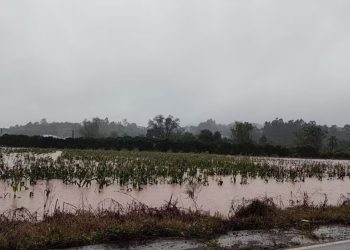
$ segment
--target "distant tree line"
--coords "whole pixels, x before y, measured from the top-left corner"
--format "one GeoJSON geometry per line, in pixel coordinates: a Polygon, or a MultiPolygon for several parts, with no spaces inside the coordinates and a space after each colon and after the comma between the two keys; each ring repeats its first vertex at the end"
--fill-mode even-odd
{"type": "Polygon", "coordinates": [[[228,140],[223,140],[219,142],[205,142],[196,139],[192,141],[174,140],[163,139],[144,137],[129,137],[107,138],[71,138],[63,139],[50,137],[15,135],[4,135],[0,137],[0,145],[8,147],[27,147],[67,149],[95,149],[118,150],[129,150],[150,151],[173,152],[213,153],[218,154],[230,154],[234,155],[238,154],[251,155],[282,156],[290,156],[291,153],[289,149],[284,147],[271,145],[243,145],[233,144],[228,140]]]}
{"type": "Polygon", "coordinates": [[[91,148],[152,150],[182,152],[204,152],[226,154],[272,155],[281,156],[320,157],[330,157],[347,158],[350,153],[350,125],[341,128],[336,126],[327,127],[318,125],[314,122],[307,123],[302,120],[284,122],[281,118],[271,122],[267,122],[262,126],[246,122],[236,122],[229,125],[216,124],[214,120],[210,120],[195,127],[181,127],[179,119],[172,116],[157,115],[149,121],[147,127],[141,127],[126,121],[119,123],[111,122],[107,119],[94,118],[90,120],[85,120],[80,124],[74,124],[70,136],[68,130],[70,123],[49,123],[44,119],[40,123],[28,124],[24,126],[17,126],[16,133],[8,133],[13,127],[8,130],[4,129],[4,135],[0,139],[0,145],[9,146],[22,146],[66,148],[91,148]],[[60,126],[64,124],[67,130],[65,138],[42,137],[34,136],[36,131],[39,135],[52,134],[50,129],[56,125],[60,126]],[[25,128],[36,128],[27,133],[20,133],[25,130],[25,128]],[[15,134],[23,134],[28,136],[12,136],[15,134]]]}
{"type": "Polygon", "coordinates": [[[47,135],[61,137],[59,138],[80,137],[92,137],[96,138],[107,137],[130,136],[134,137],[146,134],[146,128],[139,126],[134,123],[129,123],[126,119],[121,122],[110,122],[108,118],[102,119],[98,118],[94,118],[91,120],[85,120],[81,123],[57,122],[48,123],[45,118],[38,122],[34,123],[30,122],[22,126],[18,125],[7,128],[2,128],[2,134],[20,135],[37,136],[43,136],[47,135]]]}

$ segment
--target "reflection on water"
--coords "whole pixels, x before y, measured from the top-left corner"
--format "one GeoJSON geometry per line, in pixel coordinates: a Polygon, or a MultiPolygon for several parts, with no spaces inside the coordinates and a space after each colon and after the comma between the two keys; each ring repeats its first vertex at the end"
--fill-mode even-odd
{"type": "Polygon", "coordinates": [[[248,184],[241,184],[242,180],[239,176],[235,184],[229,177],[222,177],[223,182],[222,185],[218,185],[218,180],[214,178],[210,180],[210,184],[206,186],[201,185],[195,186],[161,184],[157,185],[144,186],[142,190],[133,190],[127,187],[121,187],[118,185],[112,185],[99,190],[98,185],[94,182],[90,187],[80,188],[75,185],[69,185],[63,184],[61,180],[40,181],[35,185],[30,187],[17,193],[17,198],[14,198],[11,187],[5,182],[0,182],[0,213],[10,209],[24,207],[33,212],[37,211],[39,214],[43,214],[45,209],[52,212],[55,207],[67,210],[78,208],[90,209],[103,208],[107,208],[118,203],[124,206],[134,201],[141,202],[147,205],[155,207],[162,205],[171,198],[178,201],[179,206],[185,208],[193,208],[197,207],[201,209],[212,213],[219,212],[225,216],[229,213],[232,202],[239,203],[244,199],[251,199],[259,197],[271,197],[279,205],[285,207],[291,205],[290,201],[301,203],[306,192],[309,197],[311,202],[318,204],[323,203],[326,197],[328,204],[339,204],[341,195],[347,197],[350,193],[350,180],[347,178],[343,180],[336,179],[319,181],[315,178],[308,178],[303,182],[287,182],[281,183],[274,180],[265,181],[260,179],[248,179],[248,184]]]}

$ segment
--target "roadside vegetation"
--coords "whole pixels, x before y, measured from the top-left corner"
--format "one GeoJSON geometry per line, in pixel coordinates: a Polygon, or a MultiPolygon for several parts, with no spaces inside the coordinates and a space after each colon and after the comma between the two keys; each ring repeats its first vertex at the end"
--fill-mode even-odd
{"type": "Polygon", "coordinates": [[[198,239],[209,244],[217,236],[230,231],[251,229],[296,228],[303,230],[307,236],[313,228],[325,224],[343,224],[348,225],[350,221],[350,206],[348,202],[335,206],[321,205],[317,206],[309,205],[307,200],[301,205],[284,209],[278,208],[270,199],[255,200],[239,205],[229,217],[224,217],[218,214],[212,215],[198,210],[194,211],[181,209],[176,202],[171,200],[159,208],[150,208],[143,204],[134,203],[126,207],[121,207],[111,210],[78,210],[70,212],[66,212],[57,208],[53,214],[45,216],[43,220],[38,221],[26,210],[22,208],[0,216],[0,249],[40,249],[72,247],[102,243],[116,243],[126,245],[131,241],[139,241],[163,237],[169,237],[198,239]]]}

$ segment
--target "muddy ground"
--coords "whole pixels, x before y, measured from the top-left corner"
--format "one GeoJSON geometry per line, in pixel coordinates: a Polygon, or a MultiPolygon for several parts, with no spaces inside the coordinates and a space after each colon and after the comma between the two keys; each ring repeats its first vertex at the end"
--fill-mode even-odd
{"type": "Polygon", "coordinates": [[[350,226],[333,226],[324,226],[311,230],[299,230],[295,229],[283,230],[273,229],[275,230],[255,230],[230,232],[215,239],[210,241],[201,241],[178,239],[160,239],[141,242],[130,242],[122,244],[108,244],[88,246],[77,248],[70,248],[70,250],[76,249],[79,250],[101,250],[128,249],[151,250],[159,250],[163,249],[180,250],[211,249],[292,249],[301,246],[306,246],[323,243],[350,239],[350,226]]]}

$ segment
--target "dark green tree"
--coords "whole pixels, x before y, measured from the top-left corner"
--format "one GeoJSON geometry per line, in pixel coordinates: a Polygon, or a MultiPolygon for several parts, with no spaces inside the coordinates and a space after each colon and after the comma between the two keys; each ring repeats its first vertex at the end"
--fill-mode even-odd
{"type": "Polygon", "coordinates": [[[166,119],[165,117],[164,126],[164,130],[165,138],[169,138],[173,132],[179,128],[180,124],[180,120],[177,118],[172,117],[174,116],[169,115],[166,119]]]}
{"type": "Polygon", "coordinates": [[[188,132],[185,132],[181,134],[180,137],[180,141],[187,142],[193,142],[197,139],[196,138],[192,133],[188,132]]]}
{"type": "Polygon", "coordinates": [[[267,137],[264,135],[262,135],[259,140],[259,144],[262,145],[266,145],[268,142],[267,137]]]}
{"type": "Polygon", "coordinates": [[[214,141],[213,133],[209,130],[207,129],[203,129],[205,130],[202,130],[198,136],[199,141],[207,143],[210,143],[214,141]]]}
{"type": "Polygon", "coordinates": [[[247,122],[236,122],[234,127],[231,129],[233,141],[238,144],[248,144],[252,143],[252,133],[254,128],[252,124],[247,122]]]}
{"type": "Polygon", "coordinates": [[[164,137],[164,121],[165,119],[163,115],[158,115],[153,118],[153,120],[148,121],[147,137],[157,138],[161,138],[164,137]]]}
{"type": "Polygon", "coordinates": [[[314,122],[311,122],[304,125],[301,130],[297,133],[296,138],[296,144],[301,147],[307,147],[312,148],[319,152],[321,150],[324,138],[325,138],[327,132],[320,126],[318,125],[314,122]]]}
{"type": "Polygon", "coordinates": [[[213,140],[216,142],[220,142],[222,140],[222,136],[220,132],[218,131],[216,131],[213,135],[213,140]]]}
{"type": "Polygon", "coordinates": [[[271,144],[278,145],[282,145],[291,146],[295,144],[295,135],[302,127],[305,123],[302,119],[296,120],[291,120],[287,122],[280,118],[276,118],[276,119],[270,122],[265,122],[265,124],[263,130],[263,134],[271,144]]]}
{"type": "Polygon", "coordinates": [[[174,132],[178,129],[179,129],[180,125],[179,126],[180,121],[178,118],[174,118],[174,117],[170,115],[166,118],[162,115],[158,115],[153,118],[154,119],[149,121],[148,126],[147,132],[147,136],[153,138],[162,138],[169,139],[174,132]]]}
{"type": "Polygon", "coordinates": [[[335,136],[331,136],[327,139],[328,145],[328,147],[331,153],[333,153],[335,149],[337,146],[337,138],[335,136]]]}
{"type": "Polygon", "coordinates": [[[100,119],[98,118],[93,118],[92,121],[85,120],[84,119],[83,124],[80,130],[80,134],[84,137],[89,138],[96,138],[100,137],[99,128],[100,130],[100,119]]]}

